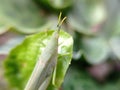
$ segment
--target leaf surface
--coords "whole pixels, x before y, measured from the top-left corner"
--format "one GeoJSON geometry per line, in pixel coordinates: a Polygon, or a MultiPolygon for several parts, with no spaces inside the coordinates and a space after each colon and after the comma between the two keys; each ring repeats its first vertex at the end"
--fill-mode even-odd
{"type": "MultiPolygon", "coordinates": [[[[25,86],[30,76],[31,72],[32,72],[37,60],[40,55],[44,50],[48,41],[50,40],[51,36],[52,35],[54,31],[50,30],[51,31],[41,32],[39,33],[34,35],[28,36],[21,44],[17,46],[13,49],[11,51],[8,57],[5,62],[5,66],[6,72],[5,71],[6,76],[10,83],[12,87],[17,88],[17,90],[22,90],[25,86]]],[[[58,52],[58,57],[57,70],[55,80],[55,84],[58,88],[63,81],[64,76],[69,65],[71,60],[72,55],[72,51],[73,41],[71,36],[63,31],[60,31],[59,43],[58,52]]]]}

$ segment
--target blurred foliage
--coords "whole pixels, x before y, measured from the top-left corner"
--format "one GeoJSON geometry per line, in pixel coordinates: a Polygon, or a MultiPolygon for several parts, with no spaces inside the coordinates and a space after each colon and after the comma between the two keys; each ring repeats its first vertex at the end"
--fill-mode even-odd
{"type": "Polygon", "coordinates": [[[20,32],[28,33],[32,33],[40,31],[40,27],[41,29],[46,23],[45,16],[44,18],[42,14],[40,14],[40,9],[32,2],[34,1],[28,0],[23,0],[17,1],[19,0],[14,0],[8,1],[10,0],[5,0],[0,2],[3,2],[1,3],[0,4],[0,20],[5,21],[5,25],[10,25],[10,27],[12,27],[16,29],[22,31],[20,32]]]}
{"type": "Polygon", "coordinates": [[[72,4],[73,0],[53,0],[55,1],[51,0],[34,0],[43,7],[49,10],[51,9],[52,10],[56,12],[60,12],[58,11],[63,10],[64,11],[65,9],[65,11],[69,9],[72,4]]]}
{"type": "MultiPolygon", "coordinates": [[[[109,77],[109,74],[118,74],[115,72],[120,72],[120,18],[120,0],[53,0],[14,0],[8,1],[10,0],[1,0],[0,7],[0,54],[8,54],[11,48],[12,47],[18,43],[20,43],[27,34],[36,33],[40,32],[41,31],[50,29],[54,28],[57,24],[56,16],[57,17],[59,12],[62,11],[67,17],[66,23],[63,26],[64,30],[72,35],[74,39],[73,60],[75,62],[80,62],[78,66],[82,66],[83,69],[87,68],[83,65],[83,61],[87,64],[94,67],[98,72],[102,72],[100,67],[97,67],[100,65],[106,63],[112,62],[112,67],[110,64],[111,69],[111,73],[109,71],[108,75],[109,77]],[[11,32],[13,33],[11,37],[11,32]],[[21,38],[17,38],[17,36],[19,37],[21,38]],[[4,33],[7,32],[8,34],[4,33]]],[[[118,79],[109,81],[111,79],[103,78],[107,81],[103,83],[105,84],[98,85],[99,80],[99,76],[96,81],[91,79],[96,79],[95,76],[97,76],[96,72],[90,76],[89,74],[92,74],[88,71],[80,70],[75,68],[71,68],[66,77],[65,86],[64,84],[63,87],[67,90],[78,90],[78,88],[82,83],[81,90],[89,90],[90,88],[94,90],[98,90],[98,86],[99,88],[104,87],[100,90],[108,90],[109,87],[112,90],[118,90],[119,76],[118,79]],[[76,78],[76,72],[78,76],[78,79],[74,79],[74,75],[76,78]],[[68,78],[67,80],[67,77],[71,77],[71,84],[68,78]],[[87,88],[82,88],[82,87],[86,87],[87,88]],[[84,76],[84,78],[80,79],[84,76]],[[91,88],[94,87],[96,88],[91,88]]],[[[93,67],[91,70],[94,71],[93,67]]],[[[74,64],[73,62],[72,65],[74,64]]]]}
{"type": "Polygon", "coordinates": [[[72,67],[71,65],[66,76],[65,81],[63,85],[64,90],[119,90],[120,88],[120,77],[115,79],[115,77],[116,77],[120,75],[120,73],[115,73],[117,74],[119,75],[113,76],[111,75],[108,80],[102,83],[101,82],[97,82],[91,78],[91,77],[88,72],[87,73],[85,69],[81,69],[81,68],[77,66],[79,65],[74,66],[76,65],[72,65],[72,67]],[[116,80],[111,80],[110,78],[114,79],[113,78],[116,80]]]}

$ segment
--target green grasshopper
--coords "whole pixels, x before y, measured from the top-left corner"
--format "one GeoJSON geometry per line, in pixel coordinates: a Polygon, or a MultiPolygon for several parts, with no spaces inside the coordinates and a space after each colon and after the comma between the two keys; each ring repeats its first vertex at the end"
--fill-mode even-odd
{"type": "Polygon", "coordinates": [[[41,54],[41,56],[40,56],[38,61],[37,62],[28,82],[24,90],[46,90],[51,80],[52,77],[52,82],[54,85],[55,76],[54,78],[56,71],[57,60],[58,54],[58,44],[59,34],[61,27],[62,24],[66,18],[65,16],[61,21],[61,17],[62,13],[60,13],[58,20],[58,26],[57,24],[58,30],[55,31],[52,36],[50,40],[46,46],[44,50],[41,54]]]}

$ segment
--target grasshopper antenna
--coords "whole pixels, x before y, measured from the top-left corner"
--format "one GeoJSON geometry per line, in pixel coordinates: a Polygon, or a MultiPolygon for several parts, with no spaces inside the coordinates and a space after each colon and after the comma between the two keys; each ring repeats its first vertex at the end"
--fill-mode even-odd
{"type": "Polygon", "coordinates": [[[67,17],[64,17],[61,21],[62,12],[60,12],[58,19],[58,23],[57,28],[58,26],[58,31],[60,31],[62,23],[64,22],[67,17]]]}

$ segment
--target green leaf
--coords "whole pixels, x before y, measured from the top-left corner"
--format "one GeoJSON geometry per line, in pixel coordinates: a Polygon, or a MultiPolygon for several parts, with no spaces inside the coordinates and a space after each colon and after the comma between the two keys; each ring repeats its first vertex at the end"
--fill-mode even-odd
{"type": "Polygon", "coordinates": [[[106,41],[102,38],[87,37],[84,37],[81,42],[81,50],[87,61],[92,64],[99,64],[103,62],[107,59],[109,53],[109,49],[110,49],[106,41]]]}
{"type": "Polygon", "coordinates": [[[60,87],[60,86],[63,81],[63,79],[66,73],[67,69],[69,66],[71,61],[72,55],[72,50],[73,46],[72,43],[73,45],[73,40],[72,39],[69,35],[65,34],[63,33],[65,32],[61,32],[61,37],[59,39],[59,45],[58,52],[59,56],[58,57],[58,61],[57,65],[56,74],[55,83],[56,87],[60,87]]]}
{"type": "Polygon", "coordinates": [[[105,1],[101,0],[90,0],[92,1],[88,0],[76,0],[74,4],[73,9],[68,15],[68,21],[73,28],[79,32],[85,34],[89,34],[87,35],[91,34],[95,34],[98,30],[97,26],[99,26],[102,22],[103,21],[104,21],[106,13],[105,14],[105,9],[103,3],[105,1]]]}
{"type": "MultiPolygon", "coordinates": [[[[40,33],[33,35],[29,36],[24,40],[22,44],[19,45],[13,49],[12,50],[9,55],[5,62],[5,70],[6,70],[5,74],[10,83],[10,85],[18,90],[23,90],[30,76],[31,72],[32,72],[36,62],[41,53],[43,52],[46,45],[54,31],[53,31],[49,30],[51,31],[41,32],[40,33]]],[[[70,63],[72,55],[72,46],[73,44],[72,37],[68,34],[63,31],[60,31],[59,43],[58,52],[59,53],[58,56],[59,57],[58,60],[57,71],[56,76],[55,80],[56,79],[55,85],[58,86],[63,82],[63,78],[70,63]],[[56,81],[59,80],[58,82],[56,81]]]]}
{"type": "Polygon", "coordinates": [[[24,33],[32,33],[40,31],[40,30],[46,26],[46,20],[47,19],[43,18],[42,13],[32,0],[9,0],[11,1],[7,0],[0,0],[1,4],[0,2],[0,19],[3,19],[5,23],[14,28],[17,30],[18,30],[24,33]]]}

